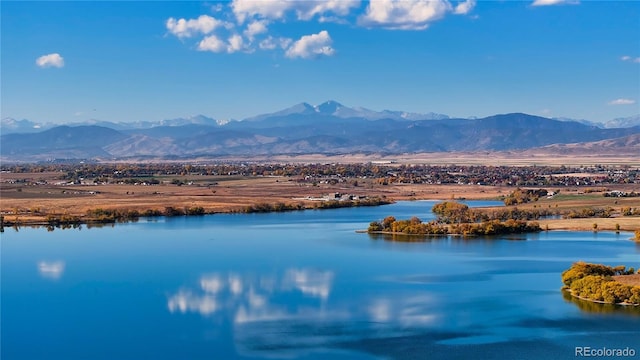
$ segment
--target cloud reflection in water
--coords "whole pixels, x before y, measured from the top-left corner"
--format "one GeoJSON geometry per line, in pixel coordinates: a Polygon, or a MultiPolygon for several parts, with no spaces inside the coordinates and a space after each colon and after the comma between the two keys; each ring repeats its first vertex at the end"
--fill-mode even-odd
{"type": "Polygon", "coordinates": [[[423,292],[380,296],[343,297],[331,299],[335,272],[304,268],[290,268],[279,274],[264,275],[229,273],[219,273],[204,275],[199,279],[199,289],[182,289],[168,298],[168,310],[172,313],[198,313],[203,316],[230,319],[233,334],[238,350],[245,353],[269,351],[272,355],[275,348],[285,357],[311,347],[323,347],[351,340],[375,337],[385,337],[405,334],[436,325],[438,317],[433,310],[434,299],[423,292]]]}
{"type": "Polygon", "coordinates": [[[37,263],[38,267],[38,271],[43,278],[47,278],[49,279],[56,280],[60,278],[64,272],[65,266],[65,261],[55,261],[51,262],[45,261],[41,261],[37,263]]]}

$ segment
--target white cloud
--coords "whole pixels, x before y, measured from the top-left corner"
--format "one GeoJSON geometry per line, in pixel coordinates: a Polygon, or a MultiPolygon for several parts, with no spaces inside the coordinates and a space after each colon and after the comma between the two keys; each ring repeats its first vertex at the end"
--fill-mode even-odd
{"type": "Polygon", "coordinates": [[[623,98],[619,98],[611,101],[607,104],[612,105],[631,105],[636,103],[636,101],[632,99],[623,98]]]}
{"type": "Polygon", "coordinates": [[[243,39],[240,35],[236,34],[233,34],[229,39],[229,44],[227,48],[227,53],[231,53],[239,51],[243,49],[243,43],[244,43],[243,39]]]}
{"type": "Polygon", "coordinates": [[[211,11],[216,12],[221,12],[224,8],[223,4],[219,3],[211,6],[211,11]]]}
{"type": "Polygon", "coordinates": [[[331,56],[336,52],[331,46],[332,40],[329,34],[325,29],[316,34],[302,36],[299,40],[295,41],[286,51],[284,55],[290,58],[312,58],[320,56],[331,56]]]}
{"type": "Polygon", "coordinates": [[[535,0],[532,4],[532,6],[549,6],[553,5],[572,4],[579,4],[579,0],[535,0]]]}
{"type": "Polygon", "coordinates": [[[260,49],[265,50],[272,50],[278,47],[282,49],[286,49],[291,43],[292,39],[282,37],[278,38],[275,38],[271,36],[268,36],[268,37],[261,41],[259,44],[260,49]]]}
{"type": "Polygon", "coordinates": [[[256,16],[269,19],[279,19],[284,17],[285,12],[291,8],[292,3],[285,0],[264,0],[260,1],[254,0],[234,0],[231,5],[232,10],[236,17],[239,23],[243,23],[247,17],[256,16]]]}
{"type": "MultiPolygon", "coordinates": [[[[335,55],[335,50],[332,46],[333,41],[326,30],[313,34],[302,36],[296,42],[287,37],[276,37],[269,34],[269,28],[272,23],[290,21],[294,17],[299,21],[332,22],[346,24],[350,20],[346,17],[355,9],[365,12],[357,19],[358,25],[391,29],[407,29],[417,30],[427,28],[431,22],[438,20],[449,14],[469,15],[478,0],[377,0],[368,2],[365,10],[360,0],[234,0],[223,7],[228,11],[227,16],[235,16],[237,23],[220,20],[207,15],[202,15],[194,19],[183,19],[169,18],[166,22],[166,27],[170,33],[180,38],[198,37],[197,50],[218,53],[252,52],[256,50],[268,50],[283,49],[285,57],[306,59],[335,55]]],[[[222,11],[218,5],[215,11],[222,11]]]]}
{"type": "Polygon", "coordinates": [[[455,8],[454,13],[462,15],[467,14],[474,8],[476,4],[476,0],[466,0],[466,1],[459,3],[455,8]]]}
{"type": "MultiPolygon", "coordinates": [[[[427,28],[431,22],[441,19],[449,12],[453,11],[451,4],[445,0],[406,0],[402,1],[390,0],[378,0],[370,2],[366,10],[365,14],[360,17],[358,21],[360,25],[371,27],[381,27],[389,29],[410,30],[422,30],[427,28]]],[[[462,5],[461,3],[460,8],[461,13],[468,6],[470,11],[471,5],[462,5]]]]}
{"type": "Polygon", "coordinates": [[[265,19],[283,19],[288,12],[295,12],[298,20],[309,20],[315,16],[330,13],[337,15],[344,16],[348,14],[352,8],[357,8],[360,4],[360,0],[308,0],[304,1],[294,0],[233,0],[231,7],[239,23],[243,23],[248,17],[257,17],[265,19]]]}
{"type": "Polygon", "coordinates": [[[187,20],[182,18],[181,19],[169,18],[166,22],[166,27],[169,32],[180,38],[193,36],[199,33],[204,34],[208,34],[218,27],[228,25],[223,21],[219,20],[207,15],[202,15],[195,19],[191,19],[187,20]]]}
{"type": "Polygon", "coordinates": [[[268,22],[265,20],[258,20],[252,22],[248,25],[246,31],[245,29],[244,34],[248,39],[253,40],[255,36],[264,33],[266,33],[268,29],[267,28],[268,22]]]}
{"type": "Polygon", "coordinates": [[[206,37],[199,42],[197,49],[200,51],[207,51],[217,53],[232,53],[244,50],[249,51],[244,44],[244,40],[241,36],[237,34],[233,34],[228,38],[228,42],[215,35],[211,35],[206,37]]]}
{"type": "Polygon", "coordinates": [[[197,48],[200,51],[208,51],[216,53],[224,52],[227,48],[227,44],[222,40],[215,35],[210,35],[201,40],[197,48]]]}
{"type": "Polygon", "coordinates": [[[304,20],[308,20],[312,18],[316,15],[319,15],[327,13],[333,13],[337,15],[344,16],[348,15],[352,8],[358,7],[360,4],[360,0],[316,0],[314,1],[295,1],[296,5],[296,12],[299,19],[304,20]]]}
{"type": "Polygon", "coordinates": [[[620,57],[621,61],[627,62],[640,63],[640,57],[633,58],[633,57],[627,55],[620,57]]]}
{"type": "Polygon", "coordinates": [[[58,53],[54,53],[50,54],[44,55],[36,59],[36,65],[42,68],[53,67],[62,68],[64,65],[64,58],[58,53]]]}

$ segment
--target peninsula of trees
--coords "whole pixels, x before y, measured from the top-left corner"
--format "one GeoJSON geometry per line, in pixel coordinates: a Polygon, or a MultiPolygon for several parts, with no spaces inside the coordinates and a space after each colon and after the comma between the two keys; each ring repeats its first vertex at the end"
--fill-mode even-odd
{"type": "Polygon", "coordinates": [[[636,283],[640,284],[640,270],[634,275],[634,268],[627,269],[623,266],[610,267],[605,265],[580,262],[576,262],[567,270],[562,273],[562,280],[564,284],[564,289],[569,291],[572,296],[578,297],[586,300],[603,303],[627,305],[640,305],[640,285],[635,285],[636,283]],[[634,285],[627,284],[620,280],[629,277],[635,277],[634,285]]]}
{"type": "Polygon", "coordinates": [[[437,216],[436,220],[424,224],[419,218],[413,217],[408,220],[397,220],[392,216],[386,217],[382,222],[376,221],[369,223],[368,233],[387,233],[417,235],[443,235],[451,233],[467,236],[472,235],[493,235],[542,231],[537,222],[527,222],[526,220],[540,215],[532,214],[526,211],[519,211],[515,209],[489,212],[471,209],[466,205],[456,202],[445,201],[434,205],[432,210],[437,216]]]}

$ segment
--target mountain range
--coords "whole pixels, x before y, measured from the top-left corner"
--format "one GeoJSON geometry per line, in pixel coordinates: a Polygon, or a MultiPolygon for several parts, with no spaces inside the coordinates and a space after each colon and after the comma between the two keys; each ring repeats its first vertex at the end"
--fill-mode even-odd
{"type": "Polygon", "coordinates": [[[628,144],[615,151],[636,151],[635,146],[640,129],[640,118],[618,120],[619,127],[608,128],[565,119],[552,119],[520,113],[502,114],[476,119],[458,119],[435,113],[421,114],[387,110],[379,112],[359,107],[350,108],[334,101],[328,101],[316,106],[303,103],[272,113],[255,116],[239,121],[219,121],[203,116],[166,120],[160,122],[116,123],[94,121],[90,123],[48,127],[35,125],[27,120],[3,119],[0,154],[3,161],[35,161],[51,159],[118,159],[151,157],[155,158],[208,156],[212,157],[318,153],[327,154],[354,153],[378,153],[383,154],[424,152],[521,150],[556,145],[598,142],[603,142],[588,149],[596,150],[605,145],[628,144]],[[15,132],[30,125],[28,132],[15,132]]]}
{"type": "MultiPolygon", "coordinates": [[[[246,118],[239,121],[257,121],[268,118],[285,116],[294,114],[303,115],[329,115],[340,118],[359,118],[373,121],[382,119],[404,121],[439,120],[450,119],[448,115],[436,113],[417,113],[389,110],[376,111],[361,107],[348,107],[330,99],[320,105],[314,106],[304,102],[273,113],[263,114],[246,118]]],[[[215,126],[237,121],[232,119],[222,120],[200,115],[182,118],[168,119],[157,121],[112,122],[93,119],[77,122],[70,122],[63,125],[75,126],[90,125],[102,126],[117,130],[146,129],[162,126],[203,125],[215,126]]],[[[2,134],[38,132],[58,126],[61,124],[37,122],[25,119],[19,120],[8,117],[0,119],[0,130],[2,134]]],[[[582,119],[575,119],[563,117],[554,117],[553,120],[569,122],[577,122],[602,128],[623,128],[640,126],[640,113],[638,115],[599,122],[582,119]]],[[[468,119],[477,119],[477,117],[472,117],[468,119]]]]}

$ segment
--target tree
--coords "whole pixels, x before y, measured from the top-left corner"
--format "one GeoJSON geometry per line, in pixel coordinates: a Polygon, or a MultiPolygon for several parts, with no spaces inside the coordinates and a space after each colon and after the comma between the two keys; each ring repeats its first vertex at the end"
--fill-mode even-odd
{"type": "Polygon", "coordinates": [[[391,229],[392,224],[396,221],[396,218],[392,216],[387,216],[387,217],[383,219],[382,225],[384,230],[388,231],[392,230],[391,229]]]}
{"type": "Polygon", "coordinates": [[[383,227],[381,223],[377,221],[374,221],[370,223],[368,228],[368,232],[375,232],[382,231],[383,229],[383,227]]]}

